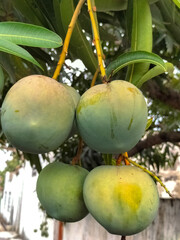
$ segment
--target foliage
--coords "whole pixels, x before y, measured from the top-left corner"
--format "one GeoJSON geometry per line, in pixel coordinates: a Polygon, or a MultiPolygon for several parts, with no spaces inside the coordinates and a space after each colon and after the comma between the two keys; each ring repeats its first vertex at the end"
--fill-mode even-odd
{"type": "Polygon", "coordinates": [[[22,166],[22,162],[17,154],[13,154],[13,159],[11,160],[7,160],[6,162],[6,166],[4,170],[2,171],[0,171],[0,179],[1,179],[0,183],[0,187],[2,190],[4,186],[5,176],[6,172],[16,172],[18,175],[18,169],[22,166]]]}
{"type": "MultiPolygon", "coordinates": [[[[164,74],[153,78],[160,89],[168,88],[180,94],[180,86],[179,82],[180,76],[178,71],[180,54],[180,14],[179,10],[171,0],[160,0],[150,5],[151,9],[153,25],[153,53],[158,55],[164,60],[173,64],[176,70],[173,75],[164,74]]],[[[10,21],[17,22],[26,23],[45,28],[60,36],[64,40],[66,31],[74,9],[67,10],[69,6],[75,6],[78,1],[68,0],[49,0],[45,1],[29,0],[24,1],[16,0],[1,0],[0,22],[6,22],[10,21]],[[66,17],[62,14],[66,14],[66,17]]],[[[60,75],[57,81],[64,82],[68,82],[72,86],[77,89],[81,95],[90,87],[92,77],[97,67],[96,58],[94,54],[95,46],[90,44],[93,38],[90,21],[87,12],[87,6],[84,5],[79,17],[72,39],[67,57],[72,62],[80,57],[85,66],[84,70],[73,68],[69,65],[64,65],[60,75]],[[85,46],[80,43],[86,38],[85,46]]],[[[35,48],[28,45],[19,47],[30,54],[34,60],[40,64],[43,70],[37,66],[26,60],[6,53],[0,52],[0,65],[3,70],[3,76],[1,71],[0,77],[4,79],[4,87],[0,101],[2,102],[9,88],[22,77],[32,74],[43,74],[48,76],[52,76],[56,66],[61,51],[61,47],[56,49],[52,45],[48,50],[45,45],[40,48],[35,48]]],[[[131,49],[129,34],[127,30],[127,19],[128,15],[127,10],[123,8],[123,10],[107,12],[97,12],[102,48],[105,55],[105,64],[110,67],[113,61],[131,49]]],[[[147,84],[143,84],[142,90],[147,99],[149,107],[149,117],[153,117],[153,122],[146,133],[146,137],[164,131],[170,131],[179,132],[180,114],[180,110],[161,100],[152,98],[147,84]]],[[[156,145],[150,148],[145,149],[136,155],[137,159],[143,164],[152,166],[158,169],[167,165],[172,166],[177,158],[177,153],[174,153],[174,146],[180,147],[177,142],[166,143],[166,141],[161,145],[156,145]]],[[[54,159],[66,162],[70,162],[76,153],[77,149],[78,139],[77,134],[69,139],[58,149],[54,153],[54,159]]],[[[90,149],[85,144],[81,158],[83,166],[90,169],[103,163],[101,154],[90,149]]],[[[126,79],[126,69],[124,68],[114,74],[110,79],[126,79]]],[[[30,159],[33,166],[36,162],[34,159],[39,157],[26,154],[25,158],[30,159]]],[[[3,134],[1,134],[2,146],[6,146],[6,140],[3,134]]],[[[49,160],[49,155],[44,153],[43,157],[49,160]]],[[[98,78],[96,83],[100,83],[100,78],[98,78]]],[[[150,71],[154,66],[150,65],[150,71]]]]}

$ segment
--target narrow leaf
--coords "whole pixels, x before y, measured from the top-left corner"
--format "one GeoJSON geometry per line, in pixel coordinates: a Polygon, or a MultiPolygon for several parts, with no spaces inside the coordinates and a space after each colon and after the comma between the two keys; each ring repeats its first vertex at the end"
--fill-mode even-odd
{"type": "MultiPolygon", "coordinates": [[[[127,22],[129,30],[129,35],[131,38],[131,51],[145,51],[152,52],[152,20],[150,8],[148,1],[149,0],[129,0],[128,3],[128,15],[128,22],[127,22]]],[[[146,62],[142,62],[129,67],[128,70],[126,79],[131,82],[135,84],[137,80],[141,77],[147,72],[149,68],[149,64],[146,62]]]]}
{"type": "Polygon", "coordinates": [[[173,0],[173,1],[176,5],[179,9],[180,7],[180,0],[173,0]]]}
{"type": "Polygon", "coordinates": [[[156,66],[148,71],[138,82],[136,86],[139,88],[147,81],[163,73],[167,72],[171,75],[173,72],[174,68],[173,64],[169,63],[165,63],[165,69],[161,68],[163,67],[157,66],[156,66]]]}
{"type": "Polygon", "coordinates": [[[151,125],[153,121],[153,120],[152,116],[151,118],[147,120],[147,122],[145,130],[147,131],[151,125]]]}
{"type": "Polygon", "coordinates": [[[0,68],[0,92],[1,94],[4,87],[4,75],[1,65],[0,68]]]}
{"type": "MultiPolygon", "coordinates": [[[[86,67],[93,73],[97,70],[98,66],[97,60],[93,51],[91,45],[86,38],[86,37],[80,24],[79,20],[77,20],[72,34],[69,49],[70,49],[70,53],[76,58],[77,58],[81,59],[86,67]]],[[[60,9],[61,21],[65,32],[67,32],[69,25],[75,9],[74,1],[72,0],[61,0],[60,3],[60,9]]]]}
{"type": "Polygon", "coordinates": [[[39,174],[41,172],[42,168],[39,157],[37,154],[34,154],[24,153],[24,157],[28,160],[30,161],[31,167],[35,167],[39,174]]]}
{"type": "Polygon", "coordinates": [[[37,25],[41,25],[47,27],[47,23],[46,21],[37,7],[35,0],[23,0],[25,1],[19,0],[13,0],[12,3],[14,8],[18,13],[19,16],[21,13],[21,18],[23,15],[23,19],[25,18],[28,22],[37,25]]]}
{"type": "Polygon", "coordinates": [[[30,24],[23,23],[17,22],[0,22],[0,36],[1,40],[6,40],[14,43],[20,45],[31,46],[31,47],[52,48],[56,48],[61,46],[62,44],[62,39],[55,33],[43,27],[30,24]]]}
{"type": "Polygon", "coordinates": [[[10,58],[10,55],[3,52],[0,52],[0,64],[7,73],[8,74],[10,79],[12,83],[14,83],[15,75],[15,71],[13,65],[14,67],[13,63],[10,58]]]}
{"type": "Polygon", "coordinates": [[[8,53],[22,58],[36,65],[42,69],[42,68],[38,62],[24,49],[21,47],[9,41],[1,40],[0,38],[0,51],[8,53]]]}
{"type": "Polygon", "coordinates": [[[109,64],[106,71],[107,75],[108,76],[112,75],[112,76],[116,73],[121,69],[126,66],[136,63],[144,62],[148,62],[155,65],[158,65],[162,71],[166,71],[165,63],[163,62],[162,58],[157,55],[156,54],[144,51],[131,51],[133,52],[128,52],[121,55],[114,61],[109,64]]]}

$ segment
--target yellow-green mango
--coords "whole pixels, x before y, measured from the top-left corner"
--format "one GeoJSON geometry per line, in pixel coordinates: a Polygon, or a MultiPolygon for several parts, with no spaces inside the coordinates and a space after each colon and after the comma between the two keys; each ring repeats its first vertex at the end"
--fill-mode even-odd
{"type": "Polygon", "coordinates": [[[48,215],[60,221],[67,222],[73,222],[78,221],[85,217],[89,213],[85,205],[83,198],[83,184],[88,172],[87,170],[79,166],[75,166],[67,164],[60,162],[54,162],[49,164],[41,171],[37,181],[36,189],[39,200],[43,207],[46,211],[48,215]]]}
{"type": "Polygon", "coordinates": [[[109,83],[101,84],[95,86],[86,91],[81,97],[77,107],[76,114],[78,130],[79,130],[80,134],[87,145],[91,148],[99,152],[116,154],[126,152],[136,145],[144,133],[147,121],[147,106],[143,95],[139,89],[132,84],[128,82],[120,80],[116,80],[109,83]]]}
{"type": "Polygon", "coordinates": [[[65,87],[52,78],[40,75],[30,75],[16,82],[8,92],[2,105],[1,114],[1,122],[3,131],[10,143],[18,149],[30,153],[43,153],[48,152],[57,148],[66,140],[72,128],[75,114],[75,109],[73,99],[65,87]]]}
{"type": "Polygon", "coordinates": [[[159,205],[159,197],[156,185],[151,177],[141,169],[131,166],[100,166],[92,170],[88,175],[84,183],[83,193],[85,203],[89,211],[96,220],[110,233],[125,236],[135,234],[143,230],[152,223],[156,216],[159,205]]]}
{"type": "Polygon", "coordinates": [[[67,85],[68,84],[62,83],[63,86],[67,89],[73,100],[75,108],[76,108],[78,103],[80,99],[80,95],[76,89],[72,87],[67,85]]]}

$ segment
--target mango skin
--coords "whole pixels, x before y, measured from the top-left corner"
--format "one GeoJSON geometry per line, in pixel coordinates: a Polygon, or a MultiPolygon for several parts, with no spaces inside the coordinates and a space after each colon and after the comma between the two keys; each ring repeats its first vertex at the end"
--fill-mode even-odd
{"type": "Polygon", "coordinates": [[[88,172],[87,170],[78,166],[74,166],[60,162],[54,162],[49,164],[41,171],[37,181],[36,189],[39,200],[43,207],[46,211],[48,215],[60,221],[67,222],[73,222],[78,221],[85,217],[89,213],[84,203],[83,196],[83,184],[88,172]]]}
{"type": "Polygon", "coordinates": [[[80,99],[80,95],[75,88],[72,87],[67,85],[67,84],[62,83],[62,84],[68,91],[72,98],[74,103],[74,107],[76,108],[80,99]]]}
{"type": "Polygon", "coordinates": [[[66,140],[72,128],[75,115],[75,109],[73,99],[64,86],[53,79],[42,75],[31,75],[33,76],[28,76],[16,82],[8,92],[2,105],[1,114],[1,122],[3,131],[10,143],[18,149],[30,153],[43,153],[48,152],[57,148],[66,140]]]}
{"type": "Polygon", "coordinates": [[[83,190],[84,200],[89,211],[96,220],[110,233],[125,236],[135,234],[145,229],[155,219],[159,205],[159,198],[157,189],[155,183],[149,175],[140,169],[132,166],[100,166],[90,172],[85,181],[83,190]]]}
{"type": "Polygon", "coordinates": [[[141,138],[145,131],[147,120],[147,106],[144,97],[139,89],[130,83],[122,80],[116,80],[109,83],[96,85],[88,90],[82,95],[78,104],[76,112],[77,124],[79,132],[86,144],[91,148],[99,152],[116,154],[126,152],[133,148],[141,138]]]}

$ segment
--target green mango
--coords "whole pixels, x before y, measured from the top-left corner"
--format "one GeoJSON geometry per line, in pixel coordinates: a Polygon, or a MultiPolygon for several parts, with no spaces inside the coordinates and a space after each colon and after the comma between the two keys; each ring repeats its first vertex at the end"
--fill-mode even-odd
{"type": "Polygon", "coordinates": [[[139,89],[132,84],[128,82],[120,80],[116,80],[109,83],[101,84],[95,86],[86,91],[81,97],[76,110],[77,125],[80,134],[85,142],[90,148],[103,153],[116,154],[126,152],[136,145],[144,133],[145,131],[147,120],[147,106],[144,97],[139,89]]]}
{"type": "Polygon", "coordinates": [[[78,221],[85,217],[89,213],[84,203],[83,196],[83,187],[84,181],[88,173],[87,170],[79,166],[75,166],[67,164],[60,162],[53,162],[48,165],[41,171],[37,181],[36,189],[39,200],[43,207],[46,211],[48,215],[60,221],[67,222],[73,222],[78,221]]]}
{"type": "Polygon", "coordinates": [[[42,75],[34,75],[23,78],[14,84],[7,94],[2,105],[1,114],[1,118],[2,128],[4,133],[11,144],[18,149],[30,153],[45,153],[57,149],[67,138],[72,128],[75,115],[75,111],[74,102],[71,96],[64,86],[53,79],[42,75]]]}
{"type": "Polygon", "coordinates": [[[100,166],[92,170],[88,175],[84,183],[83,194],[85,203],[89,211],[96,220],[110,233],[125,236],[135,234],[143,230],[152,223],[155,218],[156,217],[159,205],[159,198],[157,188],[152,178],[142,170],[133,166],[100,166]]]}

